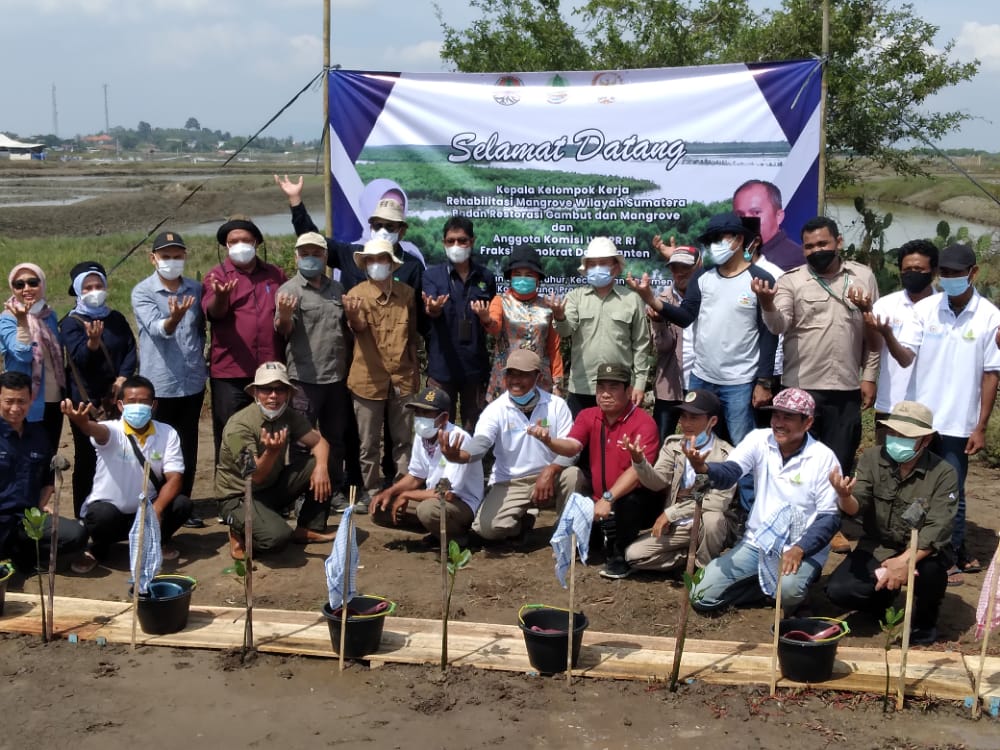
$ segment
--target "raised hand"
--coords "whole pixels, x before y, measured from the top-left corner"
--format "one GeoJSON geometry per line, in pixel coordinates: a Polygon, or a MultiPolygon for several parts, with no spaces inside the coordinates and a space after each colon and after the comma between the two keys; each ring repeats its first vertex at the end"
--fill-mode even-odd
{"type": "Polygon", "coordinates": [[[534,424],[530,424],[526,430],[527,434],[537,439],[544,444],[548,445],[551,439],[549,428],[543,426],[541,420],[539,420],[534,424]]]}
{"type": "Polygon", "coordinates": [[[887,316],[884,318],[872,312],[864,312],[863,316],[865,324],[868,329],[885,337],[893,335],[893,330],[892,319],[887,316]]]}
{"type": "Polygon", "coordinates": [[[445,430],[439,430],[438,443],[444,457],[447,460],[454,463],[462,463],[462,451],[461,446],[462,440],[462,436],[457,433],[451,435],[445,430]]]}
{"type": "Polygon", "coordinates": [[[361,298],[353,296],[346,295],[342,297],[344,309],[350,323],[354,327],[363,322],[363,312],[364,302],[361,298]]]}
{"type": "Polygon", "coordinates": [[[444,306],[450,298],[450,295],[442,295],[435,297],[423,292],[422,296],[426,312],[431,317],[438,317],[442,314],[444,306]]]}
{"type": "Polygon", "coordinates": [[[281,293],[277,295],[276,302],[277,311],[280,318],[287,320],[290,319],[298,304],[298,298],[294,295],[281,293]]]}
{"type": "Polygon", "coordinates": [[[635,279],[630,272],[626,276],[625,281],[626,285],[632,290],[636,292],[639,296],[647,305],[651,305],[654,296],[654,292],[650,282],[650,278],[648,273],[643,273],[640,279],[635,279]]]}
{"type": "Polygon", "coordinates": [[[554,319],[558,321],[561,321],[565,319],[565,314],[566,304],[565,297],[563,296],[553,294],[545,297],[544,300],[547,306],[552,310],[554,319]]]}
{"type": "Polygon", "coordinates": [[[681,446],[682,451],[687,458],[692,468],[698,474],[703,474],[707,472],[707,464],[704,459],[707,454],[699,451],[695,446],[695,437],[690,438],[682,441],[681,446]]]}
{"type": "Polygon", "coordinates": [[[642,442],[641,436],[637,433],[634,439],[630,438],[626,435],[621,438],[619,442],[620,447],[629,452],[633,463],[640,464],[646,461],[644,448],[642,442]]]}
{"type": "Polygon", "coordinates": [[[665,261],[669,263],[673,253],[677,248],[675,237],[671,236],[668,243],[663,243],[661,235],[654,235],[652,242],[653,248],[657,250],[665,261]]]}
{"type": "Polygon", "coordinates": [[[756,296],[763,309],[770,311],[774,309],[774,300],[776,292],[776,285],[771,284],[765,280],[755,277],[751,279],[751,290],[756,296]]]}
{"type": "Polygon", "coordinates": [[[169,316],[175,323],[180,321],[186,313],[195,303],[195,297],[192,295],[187,295],[183,297],[177,296],[172,296],[168,297],[168,304],[169,316]]]}
{"type": "Polygon", "coordinates": [[[237,280],[233,279],[227,282],[222,282],[213,278],[212,283],[212,289],[216,296],[223,297],[228,297],[235,288],[237,284],[237,280]]]}
{"type": "Polygon", "coordinates": [[[4,303],[5,310],[15,317],[20,325],[27,322],[28,307],[14,298],[11,298],[4,303]]]}
{"type": "Polygon", "coordinates": [[[99,348],[104,328],[104,322],[101,320],[95,320],[91,322],[84,321],[84,327],[88,340],[87,345],[90,350],[95,351],[99,348]]]}
{"type": "Polygon", "coordinates": [[[871,310],[872,300],[870,295],[862,287],[853,285],[848,288],[847,296],[848,300],[852,303],[863,313],[869,313],[871,310]]]}
{"type": "Polygon", "coordinates": [[[288,429],[284,428],[275,432],[270,431],[266,427],[262,430],[261,437],[261,445],[265,453],[279,453],[283,451],[288,437],[288,429]]]}
{"type": "Polygon", "coordinates": [[[282,178],[275,174],[274,177],[275,182],[286,196],[288,197],[290,205],[294,206],[301,203],[301,196],[304,184],[303,177],[300,175],[297,182],[292,182],[286,175],[282,178]]]}
{"type": "Polygon", "coordinates": [[[483,326],[487,326],[490,322],[489,303],[483,300],[474,300],[470,302],[470,308],[477,316],[483,326]]]}
{"type": "Polygon", "coordinates": [[[60,410],[70,421],[78,425],[87,423],[90,418],[90,404],[81,401],[78,405],[74,406],[72,400],[67,398],[60,402],[60,410]]]}
{"type": "Polygon", "coordinates": [[[838,469],[832,469],[827,478],[839,497],[846,498],[851,496],[856,483],[856,478],[842,476],[838,469]]]}

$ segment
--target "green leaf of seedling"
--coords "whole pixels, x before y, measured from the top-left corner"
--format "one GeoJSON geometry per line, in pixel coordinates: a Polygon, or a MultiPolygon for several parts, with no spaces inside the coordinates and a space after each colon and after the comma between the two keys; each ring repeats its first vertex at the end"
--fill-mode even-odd
{"type": "Polygon", "coordinates": [[[461,551],[457,564],[457,566],[459,569],[463,568],[467,566],[471,559],[471,551],[467,549],[461,551]]]}
{"type": "Polygon", "coordinates": [[[31,507],[24,510],[23,526],[26,533],[29,538],[37,542],[43,538],[44,524],[48,513],[43,513],[38,507],[31,507]]]}
{"type": "Polygon", "coordinates": [[[457,561],[461,550],[459,544],[454,540],[450,540],[448,544],[448,559],[453,562],[457,561]]]}
{"type": "Polygon", "coordinates": [[[456,569],[455,564],[450,561],[447,565],[447,569],[449,576],[455,577],[456,569]]]}

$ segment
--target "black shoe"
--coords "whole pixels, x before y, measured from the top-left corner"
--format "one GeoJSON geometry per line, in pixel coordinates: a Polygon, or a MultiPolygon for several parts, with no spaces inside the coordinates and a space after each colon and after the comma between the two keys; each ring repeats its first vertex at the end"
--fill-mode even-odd
{"type": "Polygon", "coordinates": [[[599,575],[605,578],[614,580],[627,578],[632,573],[632,569],[628,564],[623,557],[611,557],[606,562],[604,568],[600,571],[599,575]]]}
{"type": "Polygon", "coordinates": [[[533,514],[527,513],[522,517],[520,530],[517,535],[511,540],[515,546],[521,546],[525,544],[528,536],[533,529],[537,520],[537,516],[533,514]]]}
{"type": "Polygon", "coordinates": [[[934,643],[938,640],[938,632],[936,627],[924,628],[919,628],[913,627],[910,631],[909,645],[930,645],[934,643]]]}
{"type": "Polygon", "coordinates": [[[189,518],[184,521],[182,525],[187,528],[205,528],[206,524],[202,519],[192,514],[189,518]]]}

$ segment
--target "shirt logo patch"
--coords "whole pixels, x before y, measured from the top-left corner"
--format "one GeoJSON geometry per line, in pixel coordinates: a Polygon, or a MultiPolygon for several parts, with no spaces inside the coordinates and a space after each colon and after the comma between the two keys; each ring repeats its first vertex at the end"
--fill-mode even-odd
{"type": "Polygon", "coordinates": [[[745,292],[740,294],[737,298],[737,304],[742,307],[753,307],[756,302],[756,296],[745,292]]]}

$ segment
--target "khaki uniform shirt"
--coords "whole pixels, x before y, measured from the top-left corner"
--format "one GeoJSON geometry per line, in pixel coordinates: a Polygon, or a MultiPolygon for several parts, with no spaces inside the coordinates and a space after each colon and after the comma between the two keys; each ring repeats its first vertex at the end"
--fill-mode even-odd
{"type": "MultiPolygon", "coordinates": [[[[274,432],[287,428],[289,432],[288,446],[296,442],[314,429],[307,418],[289,406],[279,418],[267,422],[256,402],[235,413],[226,424],[223,431],[216,474],[216,495],[219,500],[244,493],[244,480],[242,476],[241,453],[245,447],[252,451],[255,458],[263,452],[261,437],[265,422],[269,431],[274,432]]],[[[258,488],[266,488],[275,482],[287,463],[287,450],[275,461],[269,476],[261,483],[255,483],[258,488]]]]}
{"type": "MultiPolygon", "coordinates": [[[[642,485],[654,491],[668,490],[664,511],[671,524],[694,515],[695,504],[689,490],[682,487],[687,459],[684,455],[681,446],[684,439],[681,434],[666,437],[655,465],[651,465],[645,461],[641,464],[633,464],[642,485]]],[[[703,499],[703,510],[724,513],[730,510],[736,494],[737,486],[724,489],[711,489],[703,499]]],[[[732,447],[729,443],[715,436],[712,447],[705,461],[722,462],[727,460],[732,447]]]]}
{"type": "Polygon", "coordinates": [[[878,298],[878,289],[872,270],[855,262],[842,260],[840,269],[833,277],[820,280],[806,264],[783,275],[777,282],[774,312],[763,311],[764,324],[775,334],[784,334],[783,352],[784,358],[782,385],[810,390],[858,390],[861,380],[873,382],[877,380],[881,345],[870,346],[861,311],[846,298],[850,286],[861,286],[873,302],[878,298]]]}
{"type": "Polygon", "coordinates": [[[411,395],[417,390],[419,379],[417,352],[417,315],[414,289],[402,283],[393,282],[388,296],[384,296],[375,284],[367,280],[353,288],[347,296],[362,298],[362,313],[367,324],[365,330],[355,334],[354,354],[347,382],[350,391],[361,398],[373,400],[387,400],[391,390],[399,397],[411,395]]]}
{"type": "Polygon", "coordinates": [[[571,364],[568,382],[568,392],[593,395],[596,390],[596,374],[599,364],[614,363],[629,367],[632,373],[632,384],[635,389],[644,391],[653,361],[648,323],[644,304],[635,292],[615,283],[610,293],[602,299],[591,285],[574,288],[566,297],[565,320],[553,322],[555,329],[563,338],[571,337],[571,364]]]}
{"type": "MultiPolygon", "coordinates": [[[[278,295],[289,295],[297,298],[298,302],[292,315],[292,330],[287,339],[286,350],[287,369],[290,378],[310,384],[328,384],[343,381],[347,370],[347,354],[345,332],[346,322],[342,299],[344,291],[341,284],[324,276],[318,288],[311,286],[306,278],[299,273],[279,288],[278,295]]],[[[275,323],[277,328],[278,315],[276,310],[275,323]]]]}
{"type": "Polygon", "coordinates": [[[930,549],[945,556],[950,562],[952,555],[951,538],[958,500],[958,482],[956,472],[945,460],[927,450],[923,453],[911,473],[904,479],[899,478],[898,465],[889,459],[878,446],[866,450],[859,459],[853,495],[860,505],[857,516],[862,522],[864,533],[858,544],[859,549],[870,551],[880,561],[901,553],[909,544],[910,528],[901,517],[915,500],[921,500],[926,510],[926,514],[918,532],[918,549],[930,549]]]}

